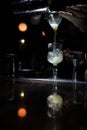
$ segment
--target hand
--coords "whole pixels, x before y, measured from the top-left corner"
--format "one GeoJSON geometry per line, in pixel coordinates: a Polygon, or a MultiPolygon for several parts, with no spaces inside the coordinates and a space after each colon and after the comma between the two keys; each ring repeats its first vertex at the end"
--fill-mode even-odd
{"type": "Polygon", "coordinates": [[[66,11],[59,11],[59,14],[64,18],[70,21],[71,22],[75,25],[75,27],[79,28],[81,32],[86,32],[87,30],[87,5],[82,5],[78,4],[78,5],[67,6],[66,9],[66,11]]]}
{"type": "Polygon", "coordinates": [[[75,58],[79,60],[80,61],[79,64],[80,66],[84,64],[85,62],[85,57],[83,52],[77,51],[72,51],[68,49],[67,49],[63,51],[65,57],[68,62],[72,62],[72,59],[75,58]]]}

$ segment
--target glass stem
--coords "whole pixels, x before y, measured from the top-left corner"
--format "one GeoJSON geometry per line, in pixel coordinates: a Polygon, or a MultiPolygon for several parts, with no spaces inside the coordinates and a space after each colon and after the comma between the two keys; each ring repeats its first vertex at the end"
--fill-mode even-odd
{"type": "Polygon", "coordinates": [[[53,65],[53,78],[56,79],[57,79],[57,65],[53,65]]]}
{"type": "Polygon", "coordinates": [[[73,69],[73,73],[72,78],[74,82],[73,87],[74,100],[75,104],[77,102],[76,99],[77,95],[76,94],[77,86],[76,81],[77,83],[77,69],[76,71],[77,65],[77,59],[73,59],[73,65],[74,65],[73,69]]]}
{"type": "Polygon", "coordinates": [[[53,65],[53,80],[54,78],[53,87],[53,93],[56,94],[57,94],[57,82],[56,81],[57,77],[57,73],[58,69],[57,70],[57,65],[53,65]]]}

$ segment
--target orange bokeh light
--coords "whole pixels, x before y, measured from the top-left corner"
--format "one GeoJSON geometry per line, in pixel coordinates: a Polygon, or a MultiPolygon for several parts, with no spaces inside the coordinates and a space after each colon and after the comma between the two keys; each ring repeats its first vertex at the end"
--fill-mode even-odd
{"type": "Polygon", "coordinates": [[[28,27],[26,23],[22,22],[23,23],[19,23],[18,28],[21,32],[25,32],[26,31],[28,27]]]}
{"type": "Polygon", "coordinates": [[[43,31],[42,30],[42,35],[45,36],[45,32],[43,31]]]}
{"type": "Polygon", "coordinates": [[[24,117],[27,115],[27,111],[24,107],[20,107],[22,108],[19,108],[17,112],[18,116],[23,118],[24,117]]]}

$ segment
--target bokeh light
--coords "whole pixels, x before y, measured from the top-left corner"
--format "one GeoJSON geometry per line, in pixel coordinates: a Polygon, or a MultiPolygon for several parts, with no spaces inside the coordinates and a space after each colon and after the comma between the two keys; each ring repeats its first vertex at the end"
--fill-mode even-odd
{"type": "Polygon", "coordinates": [[[43,31],[42,30],[42,35],[45,36],[45,32],[43,31]]]}
{"type": "Polygon", "coordinates": [[[27,112],[26,108],[22,107],[18,109],[17,113],[18,117],[22,118],[26,117],[27,113],[27,112]]]}
{"type": "Polygon", "coordinates": [[[19,23],[18,27],[19,31],[24,32],[28,29],[28,27],[26,23],[24,22],[20,22],[22,23],[19,23]]]}

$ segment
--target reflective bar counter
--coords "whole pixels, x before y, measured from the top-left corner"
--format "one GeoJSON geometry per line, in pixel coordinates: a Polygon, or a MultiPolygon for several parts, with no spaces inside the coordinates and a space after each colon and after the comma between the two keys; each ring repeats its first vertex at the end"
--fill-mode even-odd
{"type": "Polygon", "coordinates": [[[55,81],[51,78],[7,78],[3,77],[5,78],[0,78],[0,119],[1,117],[0,124],[0,128],[1,130],[5,129],[14,130],[20,130],[18,129],[25,130],[48,130],[52,129],[59,130],[86,130],[87,128],[87,105],[86,107],[87,99],[87,82],[82,81],[78,81],[76,82],[77,88],[77,103],[73,103],[73,86],[74,82],[72,80],[60,79],[56,80],[57,86],[57,93],[62,96],[63,100],[63,104],[62,109],[56,112],[56,117],[54,118],[48,116],[47,111],[48,113],[47,97],[52,94],[52,89],[54,82],[55,81]]]}

